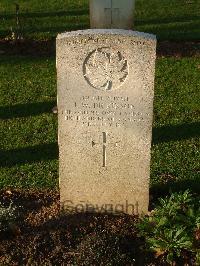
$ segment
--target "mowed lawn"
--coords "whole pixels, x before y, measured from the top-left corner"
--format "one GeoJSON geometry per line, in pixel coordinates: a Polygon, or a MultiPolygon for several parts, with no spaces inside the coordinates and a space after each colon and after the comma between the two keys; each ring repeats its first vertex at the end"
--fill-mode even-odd
{"type": "MultiPolygon", "coordinates": [[[[89,0],[45,0],[41,1],[37,0],[28,0],[30,1],[20,0],[17,1],[13,0],[1,0],[0,5],[0,38],[11,38],[12,34],[16,32],[18,28],[16,24],[15,7],[15,3],[19,3],[19,10],[20,30],[22,33],[24,38],[41,39],[49,39],[54,38],[59,33],[65,31],[89,28],[89,0]]],[[[135,17],[135,30],[157,34],[158,40],[200,40],[200,0],[136,0],[135,17]]]]}
{"type": "MultiPolygon", "coordinates": [[[[57,115],[52,113],[52,109],[56,104],[56,79],[55,58],[36,58],[17,56],[13,57],[0,56],[0,75],[0,188],[8,187],[27,188],[58,188],[58,158],[57,135],[57,115]]],[[[151,172],[151,189],[161,193],[171,190],[183,190],[189,188],[200,193],[200,167],[199,163],[200,157],[200,127],[199,118],[200,58],[184,58],[180,59],[170,58],[157,58],[156,71],[153,138],[151,172]]]]}

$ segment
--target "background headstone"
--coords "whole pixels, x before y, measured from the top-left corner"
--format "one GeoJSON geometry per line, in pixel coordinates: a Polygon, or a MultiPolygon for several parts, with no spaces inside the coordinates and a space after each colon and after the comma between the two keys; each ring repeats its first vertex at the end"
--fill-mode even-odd
{"type": "Polygon", "coordinates": [[[90,0],[90,27],[92,28],[103,29],[131,29],[133,28],[134,12],[135,0],[90,0]]]}
{"type": "Polygon", "coordinates": [[[60,158],[59,165],[61,203],[67,212],[73,209],[75,212],[82,211],[113,212],[121,211],[128,214],[147,212],[148,208],[149,196],[150,155],[153,109],[154,81],[154,74],[156,51],[156,40],[154,35],[124,30],[87,30],[60,34],[57,39],[57,67],[58,89],[59,131],[59,150],[60,158]]]}

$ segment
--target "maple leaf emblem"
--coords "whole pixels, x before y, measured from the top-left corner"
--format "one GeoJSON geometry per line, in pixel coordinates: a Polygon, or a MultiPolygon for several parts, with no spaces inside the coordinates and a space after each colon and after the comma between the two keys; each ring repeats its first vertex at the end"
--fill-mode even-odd
{"type": "Polygon", "coordinates": [[[110,90],[118,88],[125,80],[128,75],[128,66],[127,61],[120,52],[107,47],[105,48],[101,48],[97,49],[91,53],[89,55],[86,59],[84,63],[84,76],[88,83],[93,87],[97,89],[104,90],[110,90]]]}

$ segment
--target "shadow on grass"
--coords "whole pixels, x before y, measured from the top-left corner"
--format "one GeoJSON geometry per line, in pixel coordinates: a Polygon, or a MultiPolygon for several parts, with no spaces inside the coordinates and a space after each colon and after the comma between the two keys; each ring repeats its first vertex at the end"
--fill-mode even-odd
{"type": "Polygon", "coordinates": [[[10,106],[5,106],[1,107],[0,105],[0,119],[9,119],[32,116],[40,115],[42,113],[50,113],[52,112],[52,108],[56,105],[56,101],[52,101],[48,102],[31,103],[27,104],[21,104],[10,106]]]}
{"type": "Polygon", "coordinates": [[[58,158],[58,144],[56,143],[52,143],[48,144],[43,144],[31,147],[22,148],[10,150],[0,150],[0,166],[3,167],[11,167],[15,165],[27,164],[44,161],[53,160],[58,158]]]}
{"type": "Polygon", "coordinates": [[[191,16],[186,15],[188,16],[176,17],[161,18],[151,19],[146,19],[142,20],[139,19],[135,21],[136,26],[139,26],[151,24],[160,24],[177,23],[190,22],[198,20],[200,21],[200,16],[195,16],[197,15],[191,16]]]}
{"type": "MultiPolygon", "coordinates": [[[[89,15],[89,8],[85,8],[83,9],[60,10],[58,11],[40,12],[23,12],[19,14],[19,18],[42,18],[51,17],[72,16],[78,16],[89,15]]],[[[136,25],[157,24],[177,23],[178,22],[189,22],[197,20],[200,20],[200,16],[198,15],[184,15],[186,16],[174,17],[168,17],[152,19],[151,18],[143,19],[136,19],[135,21],[136,25]]],[[[17,14],[13,13],[5,13],[1,12],[0,15],[0,19],[15,19],[17,14]]]]}
{"type": "Polygon", "coordinates": [[[165,126],[161,127],[153,128],[153,144],[155,144],[155,145],[159,143],[173,141],[177,141],[191,138],[200,136],[200,123],[196,122],[195,123],[185,124],[173,126],[165,126]]]}
{"type": "MultiPolygon", "coordinates": [[[[199,29],[198,32],[200,32],[199,25],[200,27],[200,19],[196,21],[188,20],[190,21],[185,21],[185,23],[173,21],[166,23],[161,24],[159,23],[152,23],[152,24],[147,21],[147,23],[141,23],[136,24],[136,28],[140,27],[145,29],[145,31],[153,32],[160,34],[164,34],[164,33],[169,35],[175,31],[182,32],[193,31],[199,29]]],[[[89,21],[81,21],[75,18],[70,21],[66,21],[66,22],[65,26],[57,24],[56,25],[52,24],[54,23],[50,24],[46,27],[45,24],[40,24],[42,25],[37,24],[29,26],[28,21],[27,22],[24,26],[22,30],[25,35],[29,33],[39,33],[46,32],[55,33],[62,32],[66,30],[77,30],[87,27],[85,26],[89,27],[89,21]]]]}
{"type": "Polygon", "coordinates": [[[175,181],[171,181],[166,184],[161,183],[161,184],[152,185],[152,186],[150,189],[150,193],[153,197],[153,202],[156,202],[157,199],[168,195],[172,192],[182,192],[188,189],[194,193],[196,193],[200,194],[200,185],[199,178],[194,179],[190,178],[192,179],[187,180],[189,179],[175,181]]]}
{"type": "MultiPolygon", "coordinates": [[[[0,150],[0,166],[5,167],[11,167],[18,164],[23,164],[37,162],[58,159],[58,147],[57,143],[52,143],[50,144],[42,144],[37,146],[31,147],[22,148],[10,150],[0,150]]],[[[159,143],[187,139],[199,136],[200,132],[200,123],[193,123],[191,124],[187,124],[176,126],[169,126],[157,128],[153,128],[153,144],[157,144],[159,143]]],[[[30,110],[23,115],[31,115],[30,110]]],[[[34,111],[34,108],[30,109],[34,111]]],[[[22,113],[19,114],[22,116],[22,113]]],[[[38,115],[39,109],[37,113],[38,115]]]]}
{"type": "MultiPolygon", "coordinates": [[[[89,9],[79,9],[75,10],[64,10],[52,12],[40,12],[22,13],[20,14],[22,26],[22,32],[25,38],[32,37],[28,35],[33,34],[37,39],[37,34],[48,34],[49,38],[54,37],[60,32],[74,30],[85,29],[89,27],[89,23],[80,22],[80,18],[76,18],[86,15],[89,15],[89,9]],[[62,22],[64,17],[68,20],[70,17],[70,23],[66,21],[66,25],[64,26],[57,22],[57,20],[54,24],[54,18],[58,17],[62,17],[62,22]],[[46,27],[42,19],[50,17],[48,22],[46,23],[51,25],[46,27]],[[41,18],[41,24],[38,22],[41,18]],[[34,24],[34,18],[36,19],[34,24]]],[[[159,40],[178,40],[191,39],[198,40],[200,37],[200,15],[193,15],[185,16],[186,16],[149,19],[136,19],[135,24],[137,30],[143,31],[156,34],[159,40]]],[[[0,13],[0,19],[15,19],[15,14],[8,14],[0,13]]],[[[0,30],[0,36],[3,38],[11,33],[8,26],[7,29],[0,30]]]]}
{"type": "MultiPolygon", "coordinates": [[[[191,123],[173,126],[169,125],[168,126],[156,127],[153,128],[153,144],[155,145],[161,142],[165,142],[182,140],[200,136],[200,123],[198,122],[193,122],[195,123],[191,123]]],[[[39,115],[43,113],[51,113],[54,106],[56,106],[56,101],[52,101],[48,102],[43,102],[35,103],[21,104],[10,106],[0,106],[0,119],[10,119],[23,117],[34,116],[39,115]]]]}
{"type": "MultiPolygon", "coordinates": [[[[72,9],[70,10],[62,10],[58,11],[44,12],[24,12],[19,14],[19,18],[42,18],[49,17],[66,16],[74,16],[89,15],[89,9],[72,9]]],[[[11,19],[16,18],[16,14],[14,13],[0,13],[0,19],[11,19]]]]}
{"type": "MultiPolygon", "coordinates": [[[[32,39],[29,35],[45,34],[48,33],[49,38],[58,36],[57,35],[57,34],[68,31],[72,31],[85,29],[89,28],[89,24],[87,23],[76,23],[75,21],[73,22],[67,23],[67,21],[65,26],[57,26],[41,27],[42,28],[36,27],[29,27],[23,28],[22,33],[24,37],[28,39],[30,37],[30,39],[32,39]]],[[[6,36],[7,36],[12,32],[9,30],[0,30],[0,37],[3,38],[6,36]]],[[[34,39],[38,39],[36,38],[32,38],[34,39]]]]}
{"type": "Polygon", "coordinates": [[[82,23],[70,22],[69,24],[67,21],[65,26],[52,26],[37,28],[36,27],[34,28],[25,29],[24,32],[25,34],[36,33],[41,33],[45,32],[57,34],[62,32],[74,30],[79,30],[84,29],[89,27],[90,26],[86,23],[82,23]]]}
{"type": "Polygon", "coordinates": [[[199,40],[200,36],[200,20],[198,21],[187,21],[184,23],[171,21],[171,23],[162,24],[156,23],[158,24],[149,24],[147,23],[142,25],[138,24],[136,26],[136,30],[141,31],[147,32],[149,33],[156,34],[159,41],[162,40],[169,40],[167,41],[174,40],[199,40]]]}

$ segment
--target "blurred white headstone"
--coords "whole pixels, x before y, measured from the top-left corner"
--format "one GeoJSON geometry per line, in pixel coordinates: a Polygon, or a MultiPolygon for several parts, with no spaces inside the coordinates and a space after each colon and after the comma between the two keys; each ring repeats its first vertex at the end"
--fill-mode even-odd
{"type": "Polygon", "coordinates": [[[135,0],[90,0],[90,27],[92,28],[103,29],[133,29],[134,12],[135,0]]]}

